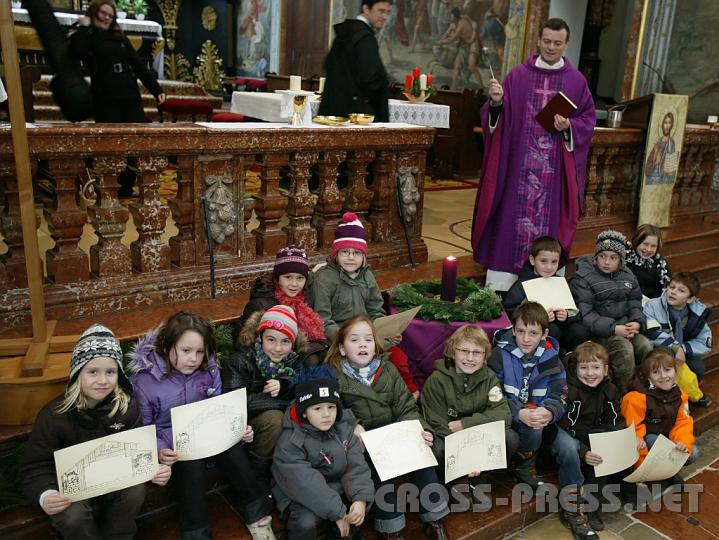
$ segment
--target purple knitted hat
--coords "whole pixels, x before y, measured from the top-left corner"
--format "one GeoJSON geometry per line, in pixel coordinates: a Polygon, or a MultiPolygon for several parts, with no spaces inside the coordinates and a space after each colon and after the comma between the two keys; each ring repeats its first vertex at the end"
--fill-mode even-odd
{"type": "Polygon", "coordinates": [[[291,273],[296,273],[307,277],[309,272],[309,261],[305,250],[295,245],[289,245],[282,248],[277,252],[276,259],[273,270],[273,278],[278,278],[279,276],[291,273]]]}
{"type": "Polygon", "coordinates": [[[338,251],[342,249],[355,249],[362,252],[366,256],[368,251],[366,230],[357,216],[353,212],[348,212],[343,215],[343,222],[339,224],[336,229],[335,236],[331,251],[331,258],[334,259],[338,251]]]}

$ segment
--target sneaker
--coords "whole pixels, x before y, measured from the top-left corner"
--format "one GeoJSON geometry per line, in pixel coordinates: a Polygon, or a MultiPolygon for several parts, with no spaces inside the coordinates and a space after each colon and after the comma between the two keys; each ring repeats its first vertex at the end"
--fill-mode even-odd
{"type": "Polygon", "coordinates": [[[592,528],[589,524],[587,516],[582,512],[572,512],[562,509],[559,514],[560,520],[571,532],[575,540],[598,540],[599,536],[592,528]]]}
{"type": "Polygon", "coordinates": [[[253,540],[277,540],[271,528],[271,516],[266,516],[254,523],[246,525],[249,532],[253,540]]]}
{"type": "Polygon", "coordinates": [[[711,406],[713,402],[712,401],[707,395],[703,395],[700,399],[694,402],[692,402],[692,404],[700,407],[707,408],[711,406]]]}

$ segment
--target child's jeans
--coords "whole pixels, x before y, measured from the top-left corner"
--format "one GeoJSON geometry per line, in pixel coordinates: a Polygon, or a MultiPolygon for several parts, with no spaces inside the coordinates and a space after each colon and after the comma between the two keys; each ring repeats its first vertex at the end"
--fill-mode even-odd
{"type": "Polygon", "coordinates": [[[140,484],[115,492],[85,500],[72,503],[67,509],[50,517],[53,525],[60,533],[63,538],[75,540],[101,540],[105,538],[112,538],[118,540],[132,540],[136,532],[136,517],[145,498],[146,484],[140,484]]]}
{"type": "Polygon", "coordinates": [[[690,355],[686,357],[686,363],[691,370],[697,377],[698,381],[701,381],[703,379],[705,372],[705,365],[703,357],[694,355],[690,355]]]}
{"type": "MultiPolygon", "coordinates": [[[[394,479],[381,481],[367,453],[365,453],[365,458],[369,465],[376,491],[374,507],[374,526],[376,531],[382,533],[395,533],[404,529],[406,522],[404,513],[398,510],[396,490],[393,485],[394,479]]],[[[413,483],[419,491],[417,498],[419,504],[420,520],[424,523],[436,521],[449,514],[445,487],[440,484],[434,467],[428,467],[410,473],[413,483]],[[424,502],[430,502],[426,508],[424,502]]],[[[404,500],[400,501],[403,506],[407,503],[406,510],[411,510],[413,497],[408,497],[404,500]]],[[[399,492],[408,493],[401,486],[399,492]]]]}
{"type": "MultiPolygon", "coordinates": [[[[690,455],[688,459],[685,464],[686,465],[693,463],[697,459],[699,455],[699,451],[698,446],[694,444],[690,455]]],[[[647,434],[645,437],[645,441],[649,449],[651,449],[653,445],[656,441],[659,435],[653,434],[647,434]]]]}
{"type": "Polygon", "coordinates": [[[620,390],[627,387],[634,374],[635,366],[640,364],[646,354],[647,354],[654,348],[651,342],[645,335],[639,334],[630,340],[620,336],[612,336],[607,338],[603,338],[596,340],[608,350],[610,361],[614,374],[614,379],[620,390]]]}
{"type": "Polygon", "coordinates": [[[519,446],[519,452],[537,452],[542,445],[543,439],[558,466],[560,486],[583,486],[584,480],[581,470],[581,460],[579,456],[579,441],[573,438],[565,431],[555,425],[550,425],[542,429],[534,429],[521,422],[513,422],[513,428],[518,432],[520,441],[519,446]]]}

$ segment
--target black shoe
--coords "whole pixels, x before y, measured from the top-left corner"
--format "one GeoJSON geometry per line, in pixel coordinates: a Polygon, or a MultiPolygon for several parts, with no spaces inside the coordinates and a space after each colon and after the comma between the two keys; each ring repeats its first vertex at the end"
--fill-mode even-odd
{"type": "Polygon", "coordinates": [[[581,512],[572,512],[562,509],[559,514],[560,520],[564,526],[570,530],[575,540],[598,540],[599,538],[598,534],[592,529],[585,514],[581,512]]]}
{"type": "Polygon", "coordinates": [[[605,529],[605,526],[603,522],[599,511],[595,511],[586,514],[588,519],[589,525],[594,531],[601,531],[605,529]]]}
{"type": "Polygon", "coordinates": [[[536,470],[536,466],[537,454],[534,452],[516,452],[517,459],[513,467],[512,472],[517,482],[525,483],[535,490],[544,483],[539,477],[536,470]]]}
{"type": "Polygon", "coordinates": [[[700,407],[707,408],[711,406],[713,402],[712,401],[707,395],[703,395],[700,399],[694,402],[692,402],[692,404],[700,407]]]}

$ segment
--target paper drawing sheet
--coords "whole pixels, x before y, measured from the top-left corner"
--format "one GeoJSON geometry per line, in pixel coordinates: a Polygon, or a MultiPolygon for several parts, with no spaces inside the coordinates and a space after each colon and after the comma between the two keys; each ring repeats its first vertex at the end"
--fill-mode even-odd
{"type": "Polygon", "coordinates": [[[373,322],[379,340],[402,334],[409,325],[420,310],[422,306],[420,306],[391,315],[377,318],[373,322]]]}
{"type": "Polygon", "coordinates": [[[473,472],[479,472],[506,468],[507,464],[506,453],[505,424],[502,420],[460,430],[445,437],[445,483],[473,472]]]}
{"type": "Polygon", "coordinates": [[[242,388],[228,393],[193,403],[173,408],[171,414],[174,450],[179,456],[180,461],[208,458],[222,452],[238,443],[244,434],[247,423],[247,410],[246,389],[242,388]]]}
{"type": "Polygon", "coordinates": [[[688,453],[676,449],[675,443],[664,436],[660,434],[642,464],[631,474],[623,479],[628,482],[648,482],[664,480],[672,477],[683,467],[689,457],[688,453]]]}
{"type": "Polygon", "coordinates": [[[54,455],[57,478],[60,493],[67,496],[74,502],[79,501],[113,492],[151,480],[159,467],[158,462],[155,425],[150,425],[117,433],[56,451],[54,455]]]}
{"type": "Polygon", "coordinates": [[[537,278],[525,281],[522,284],[528,300],[538,302],[546,309],[553,308],[554,310],[561,309],[572,310],[576,312],[577,308],[566,280],[564,277],[555,276],[547,278],[537,278]]]}
{"type": "Polygon", "coordinates": [[[600,465],[594,466],[595,476],[599,477],[609,475],[627,469],[637,461],[639,457],[635,427],[633,423],[630,426],[622,430],[600,433],[593,433],[589,434],[590,450],[602,456],[603,461],[600,465]]]}
{"type": "Polygon", "coordinates": [[[424,441],[421,434],[423,429],[419,420],[410,420],[395,423],[363,433],[361,437],[381,480],[384,481],[420,469],[438,465],[436,460],[430,448],[424,441]]]}

